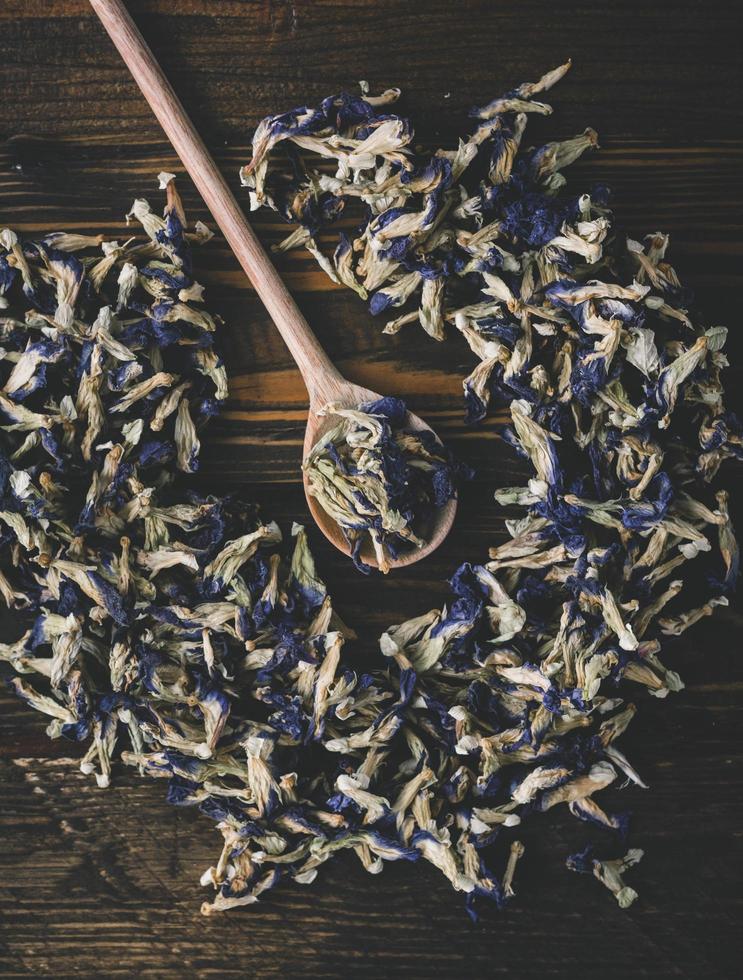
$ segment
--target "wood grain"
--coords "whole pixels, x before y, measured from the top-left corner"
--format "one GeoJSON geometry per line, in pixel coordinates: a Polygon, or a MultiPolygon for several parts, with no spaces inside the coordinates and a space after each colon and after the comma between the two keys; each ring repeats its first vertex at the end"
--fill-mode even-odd
{"type": "MultiPolygon", "coordinates": [[[[218,832],[198,813],[166,806],[163,788],[119,771],[109,792],[91,787],[66,760],[77,746],[47,741],[40,719],[6,694],[0,695],[0,972],[7,977],[325,976],[699,978],[738,976],[741,952],[741,837],[743,681],[740,611],[730,611],[667,646],[667,658],[687,681],[687,689],[663,703],[644,702],[624,744],[652,790],[619,792],[607,802],[634,811],[633,840],[648,853],[632,878],[642,898],[629,912],[621,912],[596,882],[563,871],[564,856],[584,841],[584,828],[554,812],[526,827],[527,851],[517,877],[517,900],[505,914],[487,910],[479,927],[472,926],[446,884],[432,870],[392,866],[372,880],[348,858],[329,868],[312,888],[280,890],[254,910],[203,920],[197,878],[219,849],[218,832]]],[[[743,285],[741,43],[733,6],[720,0],[593,2],[394,2],[390,0],[132,0],[129,6],[233,190],[238,192],[237,169],[249,156],[250,127],[270,111],[315,99],[365,77],[374,86],[400,85],[423,145],[451,144],[465,128],[467,108],[572,56],[575,67],[551,96],[555,116],[529,124],[531,140],[571,135],[591,123],[600,133],[602,150],[573,168],[571,186],[612,185],[619,221],[635,237],[658,228],[671,232],[673,258],[711,322],[731,325],[730,361],[743,362],[743,337],[735,321],[743,285]]],[[[136,87],[83,0],[3,0],[0,11],[0,224],[31,232],[61,228],[128,234],[123,218],[135,195],[157,202],[156,173],[179,167],[136,87]]],[[[280,274],[345,377],[376,390],[395,388],[480,474],[463,496],[454,532],[435,556],[388,581],[359,579],[317,532],[310,538],[340,611],[371,658],[379,629],[443,601],[445,578],[461,560],[482,557],[504,526],[491,490],[518,478],[518,467],[496,435],[496,419],[473,431],[462,424],[461,379],[473,366],[469,351],[455,339],[436,346],[414,328],[389,339],[356,298],[331,286],[309,256],[296,252],[278,259],[280,274]]],[[[307,517],[298,471],[307,395],[289,354],[223,241],[217,237],[197,257],[200,278],[228,325],[222,341],[232,383],[228,411],[211,429],[197,485],[246,493],[284,524],[307,517]]],[[[286,233],[274,217],[256,215],[255,228],[267,247],[286,233]]],[[[209,219],[193,187],[179,181],[191,217],[209,219]]],[[[743,372],[733,366],[726,382],[740,406],[743,372]]],[[[12,623],[1,622],[2,639],[14,637],[12,623]]],[[[734,498],[740,528],[743,493],[734,498]]]]}

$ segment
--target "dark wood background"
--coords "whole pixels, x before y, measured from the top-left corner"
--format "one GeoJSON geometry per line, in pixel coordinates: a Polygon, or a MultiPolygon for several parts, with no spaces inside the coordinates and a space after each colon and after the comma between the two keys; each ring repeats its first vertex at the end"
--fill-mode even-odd
{"type": "MultiPolygon", "coordinates": [[[[526,855],[517,874],[518,897],[505,913],[485,908],[480,926],[472,926],[448,885],[433,869],[392,866],[370,879],[351,858],[333,863],[311,888],[286,887],[255,908],[209,919],[200,918],[198,876],[214,860],[222,839],[204,816],[165,805],[163,787],[117,771],[113,789],[100,792],[75,769],[75,745],[48,742],[39,718],[4,693],[0,695],[0,969],[7,976],[359,976],[708,977],[732,976],[741,954],[741,820],[743,679],[740,614],[729,610],[666,648],[688,687],[663,703],[647,699],[623,744],[652,790],[628,790],[613,802],[634,812],[634,841],[647,855],[631,877],[642,897],[624,913],[596,882],[566,872],[563,857],[583,841],[584,827],[555,811],[525,829],[526,855]]],[[[569,136],[592,124],[600,133],[602,150],[573,169],[574,186],[600,179],[614,186],[618,219],[636,236],[659,229],[672,233],[672,254],[711,320],[731,326],[730,359],[741,363],[741,178],[743,158],[740,33],[729,0],[452,2],[204,0],[133,0],[130,7],[230,180],[247,157],[250,128],[266,113],[314,100],[365,77],[374,86],[400,85],[422,143],[450,142],[466,128],[465,110],[572,57],[574,69],[551,95],[555,116],[529,124],[531,138],[569,136]]],[[[179,167],[142,98],[83,0],[4,0],[0,5],[0,225],[27,231],[91,229],[124,236],[123,217],[135,195],[158,202],[155,174],[179,167]]],[[[362,580],[314,534],[317,557],[341,612],[371,648],[380,629],[441,602],[447,576],[462,559],[481,559],[502,528],[491,490],[507,481],[512,458],[489,424],[474,431],[463,426],[460,383],[472,359],[455,340],[437,347],[414,328],[388,339],[353,295],[333,288],[308,256],[296,252],[279,265],[308,318],[349,379],[405,396],[480,473],[464,495],[455,532],[432,559],[391,579],[362,580]]],[[[216,239],[197,258],[212,304],[225,316],[232,395],[227,413],[211,428],[200,483],[243,491],[280,520],[307,518],[298,472],[306,393],[284,347],[223,243],[216,239]]],[[[277,241],[284,227],[260,215],[255,221],[265,242],[277,241]]],[[[207,218],[186,178],[180,184],[191,216],[207,218]]],[[[727,384],[739,394],[743,372],[733,367],[727,384]]]]}

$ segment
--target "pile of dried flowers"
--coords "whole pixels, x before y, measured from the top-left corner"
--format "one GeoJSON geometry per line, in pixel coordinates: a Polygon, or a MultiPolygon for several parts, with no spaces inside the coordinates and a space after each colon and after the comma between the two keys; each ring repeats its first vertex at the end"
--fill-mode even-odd
{"type": "MultiPolygon", "coordinates": [[[[411,669],[416,678],[403,728],[421,738],[401,769],[412,774],[432,769],[431,809],[416,829],[444,838],[451,880],[487,892],[490,879],[478,857],[506,817],[567,802],[573,814],[622,834],[626,820],[603,812],[592,796],[622,773],[643,785],[614,742],[636,710],[615,696],[617,681],[633,681],[662,697],[683,684],[659,659],[661,635],[676,635],[726,601],[738,575],[739,557],[724,490],[710,488],[724,459],[743,457],[740,421],[724,407],[721,375],[726,328],[702,326],[689,315],[690,296],[666,260],[667,237],[657,232],[642,243],[620,237],[613,225],[605,187],[582,195],[570,190],[561,171],[598,142],[594,131],[532,149],[522,144],[528,113],[550,114],[551,107],[534,99],[565,75],[568,63],[473,112],[478,126],[455,150],[416,154],[410,122],[389,112],[398,90],[373,98],[343,94],[262,121],[254,135],[252,161],[240,172],[254,207],[268,205],[299,226],[277,248],[308,247],[331,277],[369,298],[372,314],[395,308],[387,334],[415,320],[437,341],[452,323],[480,361],[463,384],[469,420],[483,420],[493,396],[509,406],[512,422],[502,434],[534,470],[526,486],[497,490],[498,502],[518,508],[507,526],[512,540],[491,550],[489,564],[458,569],[449,606],[387,632],[381,649],[398,663],[401,688],[411,669]],[[353,241],[341,234],[331,262],[317,247],[317,233],[361,201],[364,214],[353,241]],[[278,145],[287,151],[293,174],[272,165],[278,145]],[[466,170],[479,168],[479,186],[466,186],[466,170]],[[415,709],[423,711],[422,738],[415,709]]],[[[568,866],[596,873],[626,905],[635,894],[621,886],[618,871],[639,859],[633,850],[617,864],[575,854],[568,866]]]]}
{"type": "MultiPolygon", "coordinates": [[[[17,672],[10,686],[33,707],[49,717],[48,736],[91,742],[80,768],[106,787],[116,749],[124,742],[123,760],[149,775],[169,777],[169,798],[176,803],[198,803],[229,833],[236,827],[247,856],[256,842],[280,864],[286,839],[299,838],[308,853],[318,825],[334,833],[344,819],[323,806],[323,773],[302,763],[303,745],[322,736],[328,711],[344,717],[342,688],[351,683],[339,660],[342,641],[324,585],[317,579],[301,527],[295,526],[293,555],[285,566],[275,548],[282,536],[276,524],[258,522],[254,509],[228,498],[200,497],[177,486],[175,471],[194,472],[200,448],[197,430],[226,396],[226,375],[214,346],[216,320],[201,306],[202,288],[193,278],[190,243],[209,237],[203,225],[190,234],[171,175],[161,175],[169,197],[164,220],[154,215],[145,200],[136,201],[131,213],[145,228],[149,241],[108,242],[99,237],[59,234],[23,243],[7,229],[0,236],[0,595],[28,628],[15,642],[0,644],[0,657],[17,672]]],[[[228,890],[241,893],[238,854],[226,849],[215,875],[229,878],[212,908],[229,907],[228,890]]],[[[260,882],[277,879],[280,873],[269,862],[260,882]]],[[[265,887],[252,878],[244,883],[253,893],[265,887]]]]}
{"type": "Polygon", "coordinates": [[[424,535],[434,513],[455,496],[458,480],[472,476],[468,468],[456,463],[430,430],[413,430],[408,425],[408,410],[403,400],[387,397],[354,409],[327,405],[323,413],[339,420],[317,442],[303,463],[308,479],[308,491],[342,530],[350,547],[353,562],[360,571],[368,574],[372,567],[360,556],[367,539],[371,542],[377,567],[385,574],[390,570],[389,561],[408,549],[424,546],[424,535]]]}
{"type": "Polygon", "coordinates": [[[465,385],[472,414],[482,416],[493,393],[511,404],[512,424],[504,435],[534,470],[525,486],[497,491],[500,502],[516,509],[507,524],[511,540],[492,549],[489,563],[462,565],[453,576],[448,604],[386,631],[379,641],[383,662],[360,674],[343,652],[344,634],[298,528],[290,561],[280,559],[278,527],[260,523],[232,500],[179,498],[172,470],[193,470],[198,453],[196,427],[224,396],[224,374],[212,346],[214,320],[202,309],[191,273],[182,210],[171,183],[165,223],[139,201],[134,210],[152,239],[148,246],[103,244],[104,258],[89,255],[94,242],[67,236],[22,245],[7,231],[0,240],[2,328],[0,459],[3,597],[30,621],[17,643],[0,645],[0,656],[35,682],[13,681],[18,692],[52,719],[49,733],[93,742],[82,764],[106,784],[116,740],[129,736],[124,761],[168,782],[171,802],[197,805],[219,823],[225,847],[202,881],[217,890],[205,913],[252,903],[284,877],[306,884],[335,852],[351,848],[371,873],[388,860],[426,860],[441,870],[472,907],[477,896],[507,900],[522,847],[512,831],[527,815],[565,803],[576,817],[607,829],[618,857],[574,854],[568,867],[597,876],[625,907],[636,897],[621,876],[642,854],[623,846],[627,817],[603,811],[594,796],[619,778],[645,785],[616,743],[637,710],[624,696],[637,683],[659,697],[683,685],[659,658],[661,635],[675,635],[725,601],[737,577],[738,555],[724,492],[708,489],[723,458],[741,456],[740,425],[722,404],[723,328],[701,328],[688,317],[686,294],[665,258],[666,238],[654,234],[644,245],[612,239],[610,215],[596,198],[567,196],[559,169],[596,140],[594,134],[529,151],[519,150],[527,111],[550,111],[532,98],[561,76],[561,69],[480,109],[477,133],[453,152],[418,161],[410,152],[410,125],[385,111],[394,93],[375,99],[343,96],[263,122],[256,133],[254,159],[245,172],[257,203],[270,203],[302,224],[290,239],[317,252],[316,231],[353,196],[369,205],[368,219],[355,243],[342,242],[328,270],[382,307],[400,305],[418,290],[420,307],[412,315],[435,337],[452,321],[482,360],[465,385]],[[278,140],[337,160],[335,175],[305,170],[300,157],[291,183],[268,171],[268,152],[278,140]],[[482,145],[491,153],[487,179],[473,195],[457,182],[482,145]]]}

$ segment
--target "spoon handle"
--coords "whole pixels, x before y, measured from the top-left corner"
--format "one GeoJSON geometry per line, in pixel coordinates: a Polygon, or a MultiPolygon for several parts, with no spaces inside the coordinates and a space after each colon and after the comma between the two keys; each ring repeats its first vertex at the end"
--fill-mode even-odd
{"type": "Polygon", "coordinates": [[[312,401],[318,391],[342,382],[341,376],[321,346],[274,267],[177,96],[121,0],[90,0],[91,5],[129,69],[227,241],[281,334],[303,377],[312,401]]]}

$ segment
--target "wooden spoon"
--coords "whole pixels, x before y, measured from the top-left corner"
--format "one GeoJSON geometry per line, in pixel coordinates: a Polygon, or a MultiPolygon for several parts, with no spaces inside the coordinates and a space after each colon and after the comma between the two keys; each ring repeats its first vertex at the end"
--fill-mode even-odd
{"type": "MultiPolygon", "coordinates": [[[[92,6],[129,69],[227,241],[281,334],[301,373],[309,394],[309,414],[304,443],[304,457],[333,422],[332,417],[317,416],[317,412],[331,402],[343,407],[354,407],[381,398],[379,394],[345,380],[327,356],[278,274],[152,53],[121,0],[89,0],[92,6]]],[[[417,529],[426,544],[390,561],[391,568],[417,562],[437,548],[451,529],[457,505],[454,498],[437,511],[430,528],[417,529]]],[[[303,480],[309,508],[319,528],[334,545],[347,554],[350,549],[340,528],[308,493],[307,475],[303,469],[303,480]]],[[[433,431],[419,416],[408,413],[407,425],[412,429],[433,431]]],[[[370,544],[362,553],[364,560],[373,565],[377,564],[370,544]]]]}

